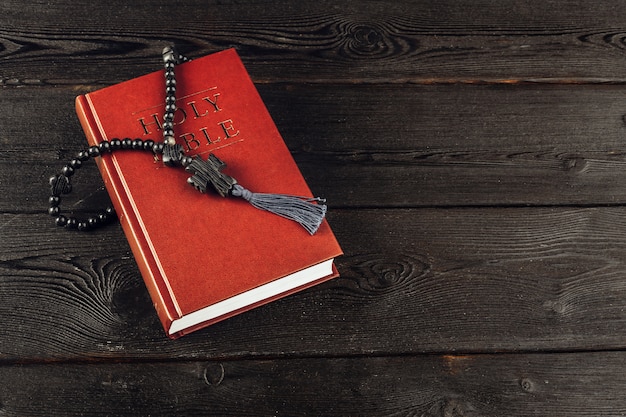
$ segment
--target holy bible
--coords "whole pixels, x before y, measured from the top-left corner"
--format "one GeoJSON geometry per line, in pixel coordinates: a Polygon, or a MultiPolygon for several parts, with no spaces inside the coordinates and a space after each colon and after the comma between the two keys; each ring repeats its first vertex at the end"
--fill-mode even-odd
{"type": "MultiPolygon", "coordinates": [[[[313,236],[297,223],[253,207],[242,199],[221,197],[216,193],[201,194],[187,183],[188,174],[181,168],[166,167],[159,159],[143,152],[129,150],[101,156],[97,162],[112,202],[166,334],[175,338],[337,276],[333,260],[343,253],[325,219],[313,236]]],[[[189,156],[200,155],[205,159],[211,153],[226,163],[225,172],[247,188],[260,193],[275,193],[311,197],[310,191],[255,87],[235,50],[230,49],[180,64],[176,68],[177,96],[174,126],[177,141],[189,156]]],[[[165,96],[163,70],[76,97],[76,110],[90,146],[115,138],[133,138],[162,140],[163,113],[165,96]]]]}

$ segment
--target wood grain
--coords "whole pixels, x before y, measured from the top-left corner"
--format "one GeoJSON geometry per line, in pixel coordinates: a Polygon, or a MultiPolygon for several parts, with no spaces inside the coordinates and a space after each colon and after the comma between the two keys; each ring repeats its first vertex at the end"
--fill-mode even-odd
{"type": "Polygon", "coordinates": [[[90,416],[178,415],[193,416],[256,416],[260,415],[319,416],[377,416],[384,415],[441,417],[552,416],[616,416],[626,409],[623,393],[626,388],[626,379],[622,371],[625,352],[515,355],[461,355],[352,358],[311,358],[296,360],[264,360],[158,363],[19,365],[0,367],[0,411],[7,415],[90,416]],[[589,396],[594,386],[606,387],[601,391],[589,396]]]}
{"type": "MultiPolygon", "coordinates": [[[[260,90],[298,164],[316,194],[325,196],[333,207],[394,207],[567,205],[624,204],[626,200],[626,125],[623,120],[626,113],[626,97],[620,86],[404,86],[384,85],[327,87],[290,85],[261,85],[260,90]]],[[[0,104],[7,110],[0,113],[0,142],[5,146],[0,156],[0,181],[4,186],[5,198],[0,199],[0,210],[11,212],[45,210],[48,194],[47,179],[86,145],[73,108],[76,89],[10,89],[0,92],[0,104]],[[37,111],[37,123],[26,123],[37,111]],[[15,178],[21,178],[20,186],[15,186],[15,178]]],[[[91,162],[75,176],[77,191],[66,201],[80,209],[103,205],[102,180],[91,162]]]]}
{"type": "Polygon", "coordinates": [[[40,358],[163,359],[229,358],[324,355],[344,355],[465,352],[600,350],[625,348],[620,329],[626,326],[626,279],[626,213],[624,207],[575,209],[561,208],[362,210],[334,210],[328,216],[346,255],[338,260],[340,278],[213,326],[174,343],[166,341],[119,226],[87,235],[57,230],[45,215],[3,215],[0,251],[0,315],[5,322],[0,334],[1,359],[11,362],[40,358]]]}
{"type": "MultiPolygon", "coordinates": [[[[625,7],[606,1],[495,2],[491,0],[339,1],[264,2],[224,0],[174,2],[161,0],[92,2],[61,0],[30,2],[7,0],[0,2],[0,378],[0,416],[250,415],[335,416],[616,416],[626,414],[624,366],[626,315],[626,182],[625,7]],[[57,230],[46,213],[47,179],[86,143],[74,112],[74,96],[160,69],[162,47],[174,42],[191,58],[234,46],[238,51],[314,193],[330,199],[329,220],[346,254],[337,261],[341,277],[174,341],[166,339],[119,225],[87,235],[57,230]]],[[[98,171],[90,163],[75,178],[76,194],[63,202],[75,212],[89,212],[107,202],[98,171]]]]}
{"type": "Polygon", "coordinates": [[[520,82],[621,83],[626,80],[626,69],[623,64],[625,11],[611,2],[595,2],[592,11],[584,0],[532,4],[515,2],[505,6],[489,0],[471,1],[434,0],[415,2],[407,0],[390,3],[371,0],[357,3],[328,1],[300,2],[297,7],[285,0],[274,2],[271,8],[262,2],[213,1],[209,2],[191,1],[179,4],[161,0],[129,3],[116,0],[101,8],[64,0],[54,0],[25,14],[22,1],[9,0],[0,5],[1,86],[98,84],[118,82],[155,69],[164,44],[175,42],[195,57],[232,46],[239,50],[257,82],[332,82],[497,83],[520,82]]]}

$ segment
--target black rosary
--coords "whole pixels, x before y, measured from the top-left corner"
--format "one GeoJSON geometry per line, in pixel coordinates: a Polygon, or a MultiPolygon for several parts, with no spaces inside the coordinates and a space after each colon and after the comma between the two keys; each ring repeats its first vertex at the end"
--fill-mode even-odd
{"type": "Polygon", "coordinates": [[[165,71],[165,107],[163,119],[163,141],[123,138],[117,138],[102,142],[78,153],[75,158],[62,168],[60,173],[51,177],[49,181],[51,192],[48,213],[55,218],[57,226],[84,231],[92,230],[109,223],[116,218],[114,208],[108,207],[95,215],[82,220],[61,214],[61,195],[70,193],[72,189],[71,179],[77,170],[90,158],[98,157],[120,150],[149,151],[155,156],[160,156],[164,164],[173,167],[181,166],[193,175],[186,181],[202,193],[212,188],[222,197],[232,196],[243,198],[256,208],[268,211],[299,223],[312,235],[317,231],[326,213],[325,199],[276,194],[254,193],[244,188],[233,178],[222,172],[228,165],[212,153],[204,160],[198,156],[192,157],[185,155],[182,146],[175,141],[173,120],[176,109],[176,90],[175,65],[189,60],[185,57],[179,54],[171,47],[166,47],[163,52],[165,71]]]}

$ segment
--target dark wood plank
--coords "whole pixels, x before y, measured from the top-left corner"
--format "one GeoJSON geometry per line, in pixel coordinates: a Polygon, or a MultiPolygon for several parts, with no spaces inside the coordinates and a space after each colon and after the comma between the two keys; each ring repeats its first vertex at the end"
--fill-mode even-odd
{"type": "MultiPolygon", "coordinates": [[[[392,85],[344,86],[261,85],[260,90],[286,141],[315,193],[327,197],[332,207],[392,207],[501,205],[573,205],[622,204],[626,202],[626,129],[623,119],[626,109],[626,101],[622,86],[396,86],[392,85]]],[[[3,149],[0,155],[0,183],[5,184],[0,202],[0,212],[30,212],[45,210],[48,195],[47,178],[58,171],[79,150],[85,146],[85,139],[74,112],[73,103],[77,90],[24,88],[3,90],[0,95],[0,126],[5,126],[0,133],[3,149]]],[[[77,189],[75,202],[95,192],[103,183],[91,163],[76,176],[77,189]]]]}
{"type": "Polygon", "coordinates": [[[436,417],[544,416],[569,417],[573,415],[601,417],[621,415],[626,409],[626,378],[623,372],[624,352],[570,354],[413,356],[370,358],[313,358],[298,360],[265,360],[131,364],[72,364],[0,366],[0,411],[7,415],[53,416],[169,416],[174,415],[197,416],[369,416],[392,415],[436,417]]]}
{"type": "Polygon", "coordinates": [[[622,330],[626,325],[626,211],[625,207],[574,209],[561,208],[364,210],[333,210],[328,217],[346,254],[338,260],[340,278],[213,326],[172,343],[163,334],[119,226],[91,234],[70,233],[56,229],[45,215],[2,214],[0,253],[0,351],[4,360],[19,361],[29,358],[178,359],[332,355],[421,353],[625,349],[622,330]]]}
{"type": "MultiPolygon", "coordinates": [[[[332,2],[326,0],[294,2],[185,1],[147,0],[130,4],[121,0],[85,5],[63,0],[40,2],[25,10],[24,1],[7,0],[0,3],[0,307],[0,415],[56,416],[93,415],[251,415],[572,416],[614,416],[624,414],[626,301],[625,82],[623,43],[626,12],[613,2],[552,1],[540,3],[451,0],[332,2]],[[230,47],[237,48],[314,192],[331,201],[329,219],[347,255],[338,260],[339,278],[171,342],[165,337],[119,225],[86,236],[56,229],[46,214],[46,179],[85,143],[73,109],[73,96],[159,69],[162,46],[174,42],[193,57],[230,47]]],[[[96,168],[84,167],[76,181],[78,195],[64,202],[76,211],[89,211],[107,201],[96,168]]]]}
{"type": "Polygon", "coordinates": [[[20,0],[7,0],[0,5],[1,84],[6,86],[27,85],[114,83],[146,72],[158,65],[160,51],[165,43],[176,42],[196,56],[235,46],[251,66],[253,77],[260,82],[302,81],[309,82],[481,82],[552,81],[585,82],[623,82],[626,78],[626,69],[623,63],[624,9],[609,1],[594,2],[593,7],[581,0],[537,3],[530,6],[523,2],[513,2],[505,7],[490,0],[442,1],[438,0],[381,2],[377,1],[348,2],[318,1],[291,2],[284,0],[274,2],[270,8],[262,2],[210,1],[189,1],[182,4],[161,0],[128,3],[121,0],[85,5],[66,0],[51,1],[26,13],[20,0]]]}

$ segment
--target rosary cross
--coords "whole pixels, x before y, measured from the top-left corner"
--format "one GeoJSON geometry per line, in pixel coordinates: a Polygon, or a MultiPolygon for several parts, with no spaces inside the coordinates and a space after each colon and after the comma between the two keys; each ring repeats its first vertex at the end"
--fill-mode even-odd
{"type": "Polygon", "coordinates": [[[185,170],[194,174],[186,181],[203,194],[210,184],[223,198],[227,196],[237,182],[234,178],[227,175],[221,172],[227,164],[211,153],[206,161],[198,157],[193,158],[192,162],[186,166],[185,170]]]}

